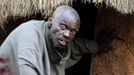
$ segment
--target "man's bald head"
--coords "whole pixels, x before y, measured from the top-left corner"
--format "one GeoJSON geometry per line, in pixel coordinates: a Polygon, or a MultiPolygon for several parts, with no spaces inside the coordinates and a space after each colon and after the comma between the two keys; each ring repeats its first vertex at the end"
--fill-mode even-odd
{"type": "Polygon", "coordinates": [[[62,5],[58,7],[57,7],[52,16],[53,18],[58,17],[58,18],[63,17],[70,17],[72,20],[77,21],[78,25],[80,25],[80,19],[78,13],[75,11],[77,10],[75,10],[71,7],[66,5],[62,5]]]}

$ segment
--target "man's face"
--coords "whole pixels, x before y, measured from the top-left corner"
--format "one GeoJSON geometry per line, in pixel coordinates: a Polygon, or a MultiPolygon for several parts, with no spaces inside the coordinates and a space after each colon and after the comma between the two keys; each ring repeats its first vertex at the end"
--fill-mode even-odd
{"type": "Polygon", "coordinates": [[[75,36],[78,31],[80,26],[78,21],[80,20],[78,20],[74,17],[68,13],[63,13],[66,15],[62,16],[57,16],[52,18],[51,24],[52,26],[50,28],[50,35],[49,33],[50,37],[51,41],[52,40],[54,47],[58,47],[62,48],[66,46],[67,46],[67,45],[75,36]]]}

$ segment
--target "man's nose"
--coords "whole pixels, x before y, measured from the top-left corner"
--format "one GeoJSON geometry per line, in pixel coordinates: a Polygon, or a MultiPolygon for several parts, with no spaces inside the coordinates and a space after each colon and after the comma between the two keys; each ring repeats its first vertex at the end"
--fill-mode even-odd
{"type": "Polygon", "coordinates": [[[64,35],[65,38],[68,39],[69,39],[70,35],[70,30],[65,30],[64,35]]]}

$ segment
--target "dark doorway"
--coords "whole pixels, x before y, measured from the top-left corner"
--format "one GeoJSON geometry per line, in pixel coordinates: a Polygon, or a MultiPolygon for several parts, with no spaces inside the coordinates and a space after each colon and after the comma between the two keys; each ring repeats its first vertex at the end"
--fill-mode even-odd
{"type": "MultiPolygon", "coordinates": [[[[81,22],[81,27],[79,32],[77,36],[81,38],[85,38],[91,40],[95,39],[94,38],[95,30],[96,16],[97,8],[93,5],[95,4],[89,4],[88,2],[84,3],[80,1],[82,0],[78,0],[73,2],[73,6],[71,6],[75,9],[76,9],[80,16],[81,22]]],[[[77,64],[66,70],[66,75],[89,75],[91,60],[91,55],[87,54],[85,54],[82,58],[77,64]]]]}

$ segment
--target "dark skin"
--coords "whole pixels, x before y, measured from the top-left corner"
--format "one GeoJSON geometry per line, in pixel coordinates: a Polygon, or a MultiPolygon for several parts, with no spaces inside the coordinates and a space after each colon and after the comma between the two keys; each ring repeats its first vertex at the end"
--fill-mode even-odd
{"type": "MultiPolygon", "coordinates": [[[[79,30],[80,26],[80,19],[78,13],[73,9],[69,7],[65,8],[63,5],[63,8],[56,8],[59,9],[55,11],[52,17],[48,19],[48,26],[50,30],[50,31],[49,35],[48,35],[51,40],[54,47],[59,47],[61,49],[67,46],[70,41],[73,40],[76,34],[79,30]]],[[[117,36],[116,30],[113,28],[112,27],[109,31],[105,31],[110,35],[102,35],[106,33],[105,32],[100,35],[102,36],[97,37],[96,43],[97,41],[99,48],[98,46],[98,51],[99,53],[106,52],[110,50],[112,50],[112,48],[109,44],[115,39],[113,36],[117,36]],[[101,39],[102,38],[104,39],[101,39]]]]}
{"type": "MultiPolygon", "coordinates": [[[[72,9],[69,9],[64,11],[64,9],[62,10],[65,12],[59,11],[59,13],[57,13],[50,18],[48,20],[48,25],[50,29],[49,37],[52,41],[54,47],[58,47],[62,48],[66,47],[71,40],[73,40],[80,27],[80,21],[79,16],[76,16],[72,15],[72,11],[73,13],[72,9]]],[[[56,10],[55,12],[57,12],[56,10]]]]}

